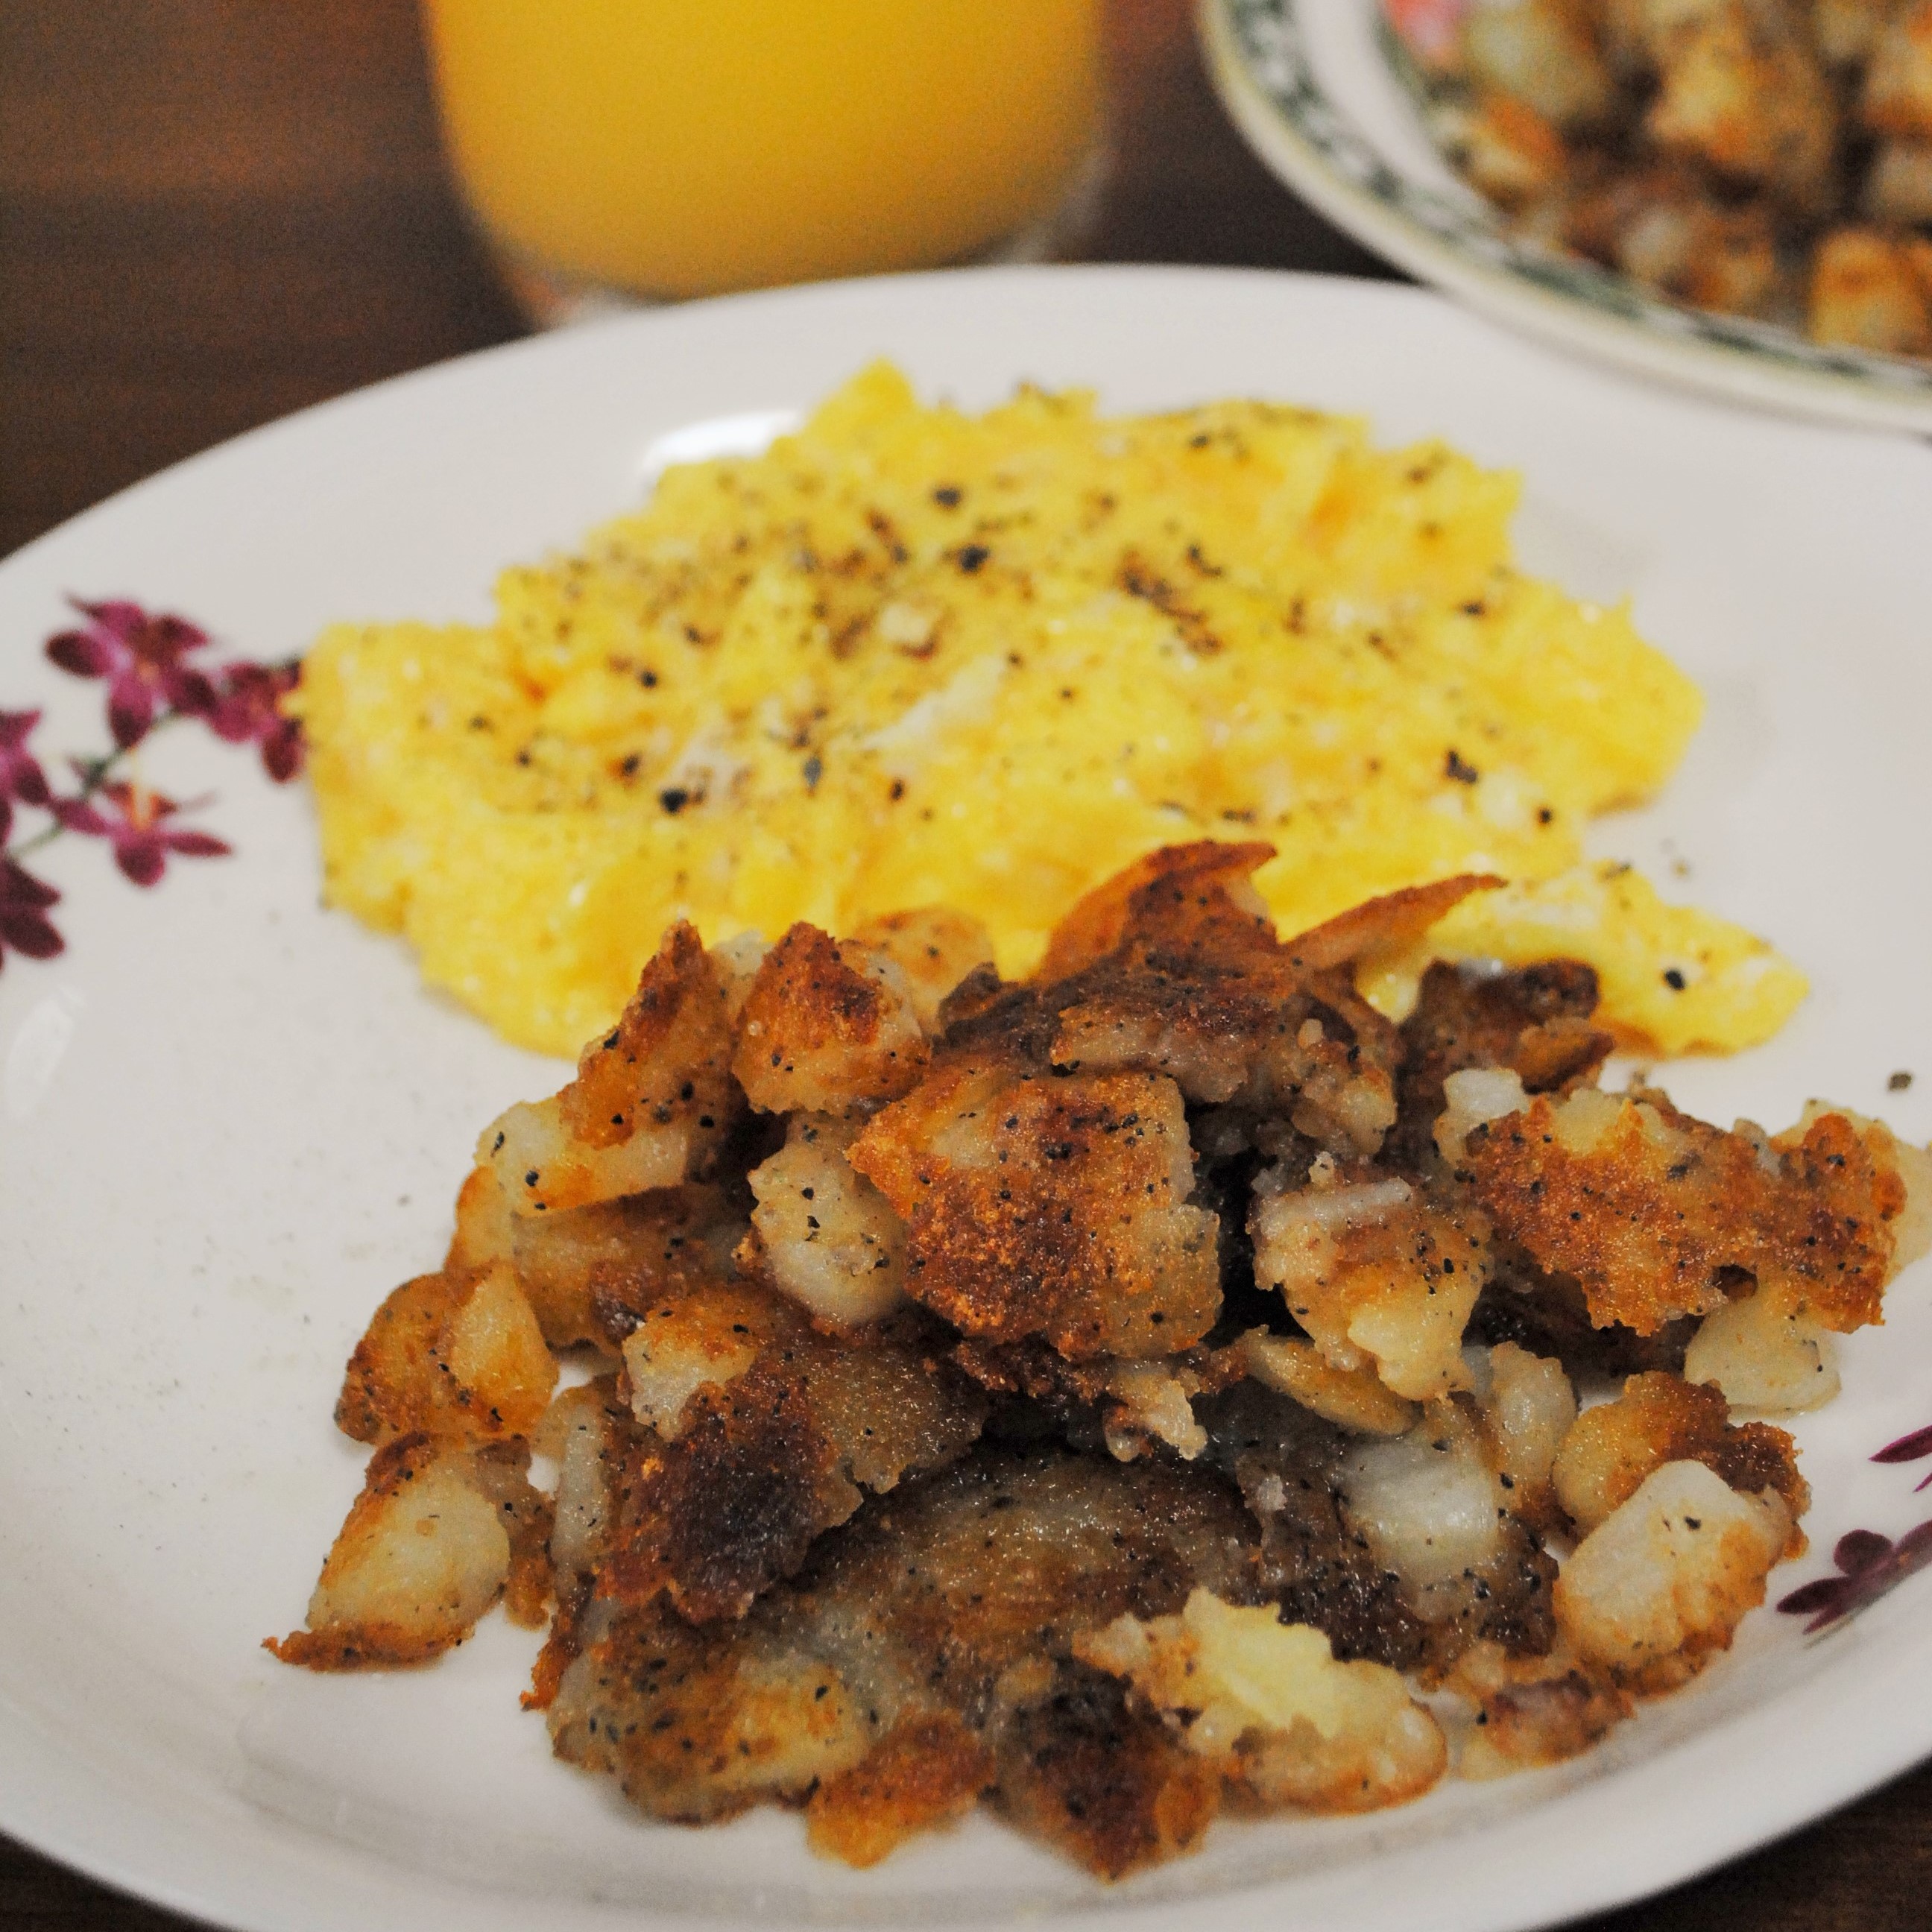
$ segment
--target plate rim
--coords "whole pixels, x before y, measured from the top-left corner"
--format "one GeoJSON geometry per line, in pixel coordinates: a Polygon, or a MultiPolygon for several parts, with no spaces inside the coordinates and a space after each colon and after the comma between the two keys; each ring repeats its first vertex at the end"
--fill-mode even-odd
{"type": "MultiPolygon", "coordinates": [[[[1566,1916],[1648,1896],[1813,1820],[1921,1760],[1926,1746],[1894,1738],[1888,1748],[1835,1764],[1835,1774],[1808,1784],[1802,1798],[1785,1792],[1781,1803],[1754,1806],[1748,1822],[1647,1868],[1634,1886],[1620,1859],[1599,1859],[1594,1888],[1568,1894],[1556,1912],[1566,1916]]],[[[186,472],[305,432],[317,418],[393,402],[396,394],[512,357],[555,356],[592,331],[522,339],[398,375],[266,424],[131,484],[0,560],[0,584],[46,547],[83,532],[88,524],[148,493],[166,490],[186,472]]],[[[116,1888],[188,1914],[278,1932],[320,1932],[344,1922],[317,1901],[292,1899],[283,1914],[254,1913],[177,1879],[156,1879],[128,1859],[91,1850],[46,1824],[22,1827],[11,1788],[22,1766],[0,1764],[0,1828],[116,1888]]],[[[1430,290],[1339,277],[1268,270],[1101,265],[962,272],[982,282],[1011,277],[1099,281],[1157,279],[1169,283],[1318,284],[1367,303],[1422,310],[1444,300],[1430,290]]],[[[850,299],[854,290],[890,293],[910,284],[944,283],[957,289],[959,272],[764,292],[598,324],[596,331],[648,329],[664,320],[755,304],[780,308],[822,299],[850,299]]],[[[1502,1916],[1487,1909],[1488,1893],[1448,1906],[1444,1926],[1508,1932],[1550,1922],[1550,1907],[1520,1899],[1502,1916]]],[[[1277,1883],[1231,1886],[1192,1900],[1185,1909],[1214,1925],[1240,1926],[1277,1883]]],[[[1732,1732],[1766,1721],[1790,1700],[1751,1708],[1678,1744],[1672,1754],[1727,1754],[1732,1732]]],[[[1178,1910],[1172,1901],[1132,1901],[1112,1906],[1102,1900],[1061,1916],[1064,1922],[1156,1923],[1178,1910]]],[[[322,1850],[379,1861],[386,1870],[442,1891],[453,1882],[354,1844],[325,1839],[322,1850]]],[[[1914,1658],[1915,1673],[1932,1690],[1932,1652],[1914,1658]]],[[[1897,1682],[1864,1686],[1867,1700],[1893,1700],[1897,1682]]],[[[1587,1801],[1588,1786],[1550,1798],[1551,1806],[1587,1801]]],[[[290,1870],[315,1842],[306,1835],[288,1852],[290,1870]]],[[[1546,1808],[1539,1804],[1506,1822],[1513,1830],[1546,1808]]],[[[1791,1695],[1818,1695],[1816,1680],[1791,1695]]],[[[291,1828],[277,1818],[278,1834],[291,1828]]]]}

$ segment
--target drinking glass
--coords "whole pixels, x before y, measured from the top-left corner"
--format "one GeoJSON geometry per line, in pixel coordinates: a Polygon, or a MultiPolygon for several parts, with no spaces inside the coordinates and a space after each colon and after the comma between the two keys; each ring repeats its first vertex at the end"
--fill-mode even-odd
{"type": "Polygon", "coordinates": [[[524,303],[542,320],[561,320],[616,301],[689,297],[804,280],[1046,253],[1096,184],[1101,140],[1099,0],[422,0],[445,140],[462,194],[524,303]]]}

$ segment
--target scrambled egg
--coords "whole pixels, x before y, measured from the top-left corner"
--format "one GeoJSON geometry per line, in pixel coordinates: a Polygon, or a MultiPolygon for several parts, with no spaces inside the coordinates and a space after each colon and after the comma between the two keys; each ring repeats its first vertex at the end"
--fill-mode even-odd
{"type": "MultiPolygon", "coordinates": [[[[1027,391],[980,418],[920,405],[896,370],[868,369],[764,455],[670,471],[644,508],[593,534],[580,555],[505,572],[490,626],[338,626],[314,646],[292,705],[308,730],[330,901],[415,945],[424,971],[518,1042],[567,1055],[617,1015],[668,924],[688,916],[710,942],[748,928],[773,939],[801,918],[842,932],[884,911],[940,902],[983,920],[1009,976],[1034,966],[1056,920],[1086,889],[1155,847],[1202,836],[1268,839],[1279,853],[1256,880],[1284,933],[1298,931],[1382,891],[1464,871],[1494,871],[1512,885],[1467,899],[1432,935],[1433,951],[1522,963],[1561,952],[1598,969],[1608,1022],[1661,1052],[1740,1047],[1773,1033],[1804,993],[1802,977],[1762,942],[1707,913],[1668,905],[1634,872],[1586,862],[1581,836],[1592,815],[1646,798],[1668,777],[1699,720],[1697,692],[1615,610],[1578,604],[1512,567],[1508,531],[1518,486],[1438,443],[1378,450],[1357,421],[1246,400],[1140,419],[1100,417],[1088,395],[1027,391]]],[[[1394,1013],[1412,998],[1419,961],[1382,961],[1363,989],[1394,1013]]]]}

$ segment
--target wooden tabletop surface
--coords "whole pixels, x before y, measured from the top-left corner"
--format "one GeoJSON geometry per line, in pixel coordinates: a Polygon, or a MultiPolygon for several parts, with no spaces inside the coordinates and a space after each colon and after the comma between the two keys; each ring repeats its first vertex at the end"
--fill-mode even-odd
{"type": "MultiPolygon", "coordinates": [[[[126,484],[263,422],[394,374],[513,338],[524,326],[460,216],[442,171],[412,0],[27,0],[0,10],[0,555],[126,484]]],[[[1111,38],[1120,155],[1085,253],[1094,260],[1276,266],[1381,277],[1394,272],[1297,202],[1252,159],[1214,104],[1194,52],[1185,0],[1114,0],[1111,38]]],[[[1932,1765],[1795,1836],[1677,1891],[1588,1922],[1593,1932],[1922,1932],[1932,1924],[1932,1765]]],[[[0,1932],[86,1927],[112,1932],[161,1932],[182,1922],[0,1839],[0,1932]]]]}

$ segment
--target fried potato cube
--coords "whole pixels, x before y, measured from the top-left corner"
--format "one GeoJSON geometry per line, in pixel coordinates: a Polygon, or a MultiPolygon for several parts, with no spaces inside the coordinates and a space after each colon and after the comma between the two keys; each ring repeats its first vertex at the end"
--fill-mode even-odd
{"type": "Polygon", "coordinates": [[[1736,182],[1763,184],[1800,207],[1817,208],[1829,194],[1839,118],[1832,89],[1800,22],[1776,0],[1723,0],[1723,4],[1702,7],[1653,37],[1660,58],[1660,89],[1646,117],[1645,130],[1658,148],[1696,158],[1736,182]]]}
{"type": "Polygon", "coordinates": [[[1704,1314],[1732,1297],[1746,1278],[1788,1294],[1823,1326],[1842,1334],[1881,1318],[1882,1289],[1894,1268],[1897,1241],[1891,1225],[1910,1199],[1896,1156],[1836,1110],[1814,1115],[1801,1133],[1772,1144],[1754,1130],[1729,1133],[1680,1113],[1658,1093],[1619,1096],[1582,1088],[1558,1102],[1544,1097],[1468,1136],[1464,1163],[1498,1231],[1522,1246],[1544,1271],[1576,1279],[1598,1327],[1619,1322],[1647,1336],[1679,1316],[1704,1314]]]}
{"type": "Polygon", "coordinates": [[[1480,1214],[1450,1215],[1430,1204],[1410,1182],[1394,1175],[1339,1180],[1318,1166],[1322,1179],[1307,1186],[1269,1192],[1258,1187],[1250,1220],[1257,1284],[1281,1291],[1289,1310],[1333,1367],[1348,1372],[1370,1366],[1388,1390],[1411,1401],[1424,1401],[1468,1384],[1462,1349],[1462,1335],[1489,1270],[1480,1214]]]}
{"type": "Polygon", "coordinates": [[[555,1384],[558,1367],[512,1269],[500,1262],[475,1277],[427,1275],[403,1284],[386,1298],[351,1356],[334,1416],[338,1426],[355,1439],[380,1444],[416,1431],[455,1443],[484,1442],[529,1434],[541,1418],[555,1384]]]}
{"type": "Polygon", "coordinates": [[[1610,251],[1616,267],[1670,298],[1726,313],[1761,316],[1769,313],[1787,294],[1787,278],[1779,255],[1775,224],[1768,206],[1760,201],[1732,206],[1722,205],[1690,182],[1670,182],[1661,194],[1646,195],[1642,183],[1613,185],[1607,193],[1612,205],[1624,204],[1610,251]]]}
{"type": "Polygon", "coordinates": [[[1076,1656],[1129,1682],[1148,1703],[1182,1724],[1184,1742],[1262,1803],[1323,1812],[1363,1812],[1409,1801],[1432,1786],[1447,1766],[1447,1744],[1433,1716],[1413,1700],[1400,1672],[1373,1662],[1337,1663],[1328,1636],[1308,1625],[1282,1624],[1272,1606],[1237,1607],[1197,1587],[1179,1614],[1144,1622],[1129,1612],[1075,1642],[1076,1656]]]}
{"type": "Polygon", "coordinates": [[[1932,1251],[1932,1148],[1923,1148],[1900,1139],[1885,1123],[1830,1102],[1811,1100],[1792,1127],[1772,1138],[1769,1146],[1781,1156],[1799,1153],[1809,1162],[1842,1166],[1848,1152],[1842,1144],[1846,1129],[1855,1134],[1872,1167],[1874,1197],[1892,1237],[1892,1274],[1932,1251]],[[1808,1152],[1813,1134],[1821,1122],[1834,1120],[1840,1124],[1826,1130],[1826,1137],[1814,1152],[1808,1152]]]}
{"type": "Polygon", "coordinates": [[[1634,1492],[1586,1536],[1565,1564],[1554,1588],[1558,1628],[1580,1659],[1613,1670],[1619,1679],[1640,1690],[1668,1689],[1693,1673],[1709,1653],[1727,1648],[1742,1617],[1764,1599],[1766,1576],[1786,1549],[1794,1526],[1790,1510],[1777,1493],[1741,1494],[1700,1461],[1672,1461],[1653,1471],[1634,1492]]]}
{"type": "Polygon", "coordinates": [[[872,1744],[863,1707],[829,1664],[739,1644],[734,1629],[697,1629],[663,1614],[626,1618],[568,1666],[551,1710],[550,1725],[557,1755],[590,1770],[615,1776],[631,1801],[651,1816],[697,1825],[729,1819],[762,1801],[798,1802],[858,1763],[872,1744]]]}
{"type": "Polygon", "coordinates": [[[1478,1436],[1449,1406],[1438,1405],[1400,1438],[1358,1444],[1342,1464],[1339,1480],[1347,1514],[1384,1566],[1402,1579],[1411,1601],[1427,1617],[1435,1593],[1492,1565],[1503,1551],[1507,1496],[1478,1436]]]}
{"type": "Polygon", "coordinates": [[[546,1513],[516,1468],[488,1463],[417,1434],[391,1442],[371,1460],[364,1486],[328,1556],[308,1608],[307,1630],[267,1645],[281,1660],[327,1671],[425,1662],[464,1640],[511,1582],[515,1544],[542,1541],[546,1513]]]}
{"type": "Polygon", "coordinates": [[[1180,1090],[1169,1078],[1137,1073],[1043,1077],[1032,1069],[967,1060],[934,1076],[868,1124],[849,1152],[851,1165],[875,1184],[906,1224],[906,1292],[974,1337],[1010,1342],[1038,1334],[1072,1360],[1110,1354],[1136,1358],[1175,1352],[1197,1342],[1212,1324],[1221,1302],[1214,1214],[1186,1204],[1193,1186],[1192,1158],[1180,1090]]]}
{"type": "Polygon", "coordinates": [[[717,964],[704,952],[694,928],[682,922],[668,933],[614,1029],[584,1050],[575,1079],[548,1101],[514,1105],[483,1132],[476,1157],[494,1172],[516,1214],[555,1213],[704,1177],[743,1104],[729,1069],[733,1044],[725,986],[717,964]]]}
{"type": "Polygon", "coordinates": [[[1467,10],[1462,28],[1460,50],[1470,76],[1481,86],[1522,103],[1549,122],[1562,128],[1584,128],[1600,122],[1610,113],[1616,98],[1613,82],[1592,32],[1588,10],[1569,0],[1522,0],[1506,7],[1478,6],[1467,10]]]}
{"type": "Polygon", "coordinates": [[[1899,227],[1932,224],[1932,139],[1891,139],[1882,143],[1866,177],[1861,197],[1862,212],[1868,220],[1881,226],[1899,227]]]}
{"type": "Polygon", "coordinates": [[[844,1149],[852,1137],[850,1130],[830,1116],[796,1115],[788,1122],[785,1146],[752,1172],[748,1180],[758,1203],[751,1217],[758,1236],[758,1252],[772,1282],[824,1325],[842,1331],[854,1330],[882,1318],[904,1300],[905,1227],[882,1192],[848,1162],[844,1149]]]}
{"type": "Polygon", "coordinates": [[[1848,226],[1832,231],[1819,244],[1814,254],[1807,316],[1807,332],[1814,341],[1901,356],[1932,353],[1932,284],[1920,271],[1909,244],[1874,230],[1848,226]]]}
{"type": "Polygon", "coordinates": [[[1880,133],[1909,138],[1932,138],[1932,0],[1914,0],[1878,32],[1872,43],[1861,101],[1861,115],[1866,124],[1880,133]]]}
{"type": "Polygon", "coordinates": [[[744,1223],[720,1187],[710,1184],[687,1184],[551,1214],[514,1215],[491,1168],[473,1168],[459,1196],[455,1233],[445,1270],[455,1275],[508,1262],[529,1300],[546,1341],[555,1349],[586,1342],[608,1352],[616,1347],[604,1310],[613,1298],[626,1306],[665,1292],[682,1295],[701,1282],[729,1277],[732,1250],[742,1235],[744,1223]]]}
{"type": "Polygon", "coordinates": [[[1834,1397],[1840,1385],[1832,1336],[1820,1324],[1791,1305],[1786,1297],[1768,1288],[1724,1305],[1706,1316],[1686,1348],[1683,1370],[1688,1382],[1714,1384],[1732,1406],[1774,1413],[1796,1413],[1816,1408],[1834,1397]]]}
{"type": "Polygon", "coordinates": [[[1475,1400],[1490,1436],[1492,1460],[1509,1492],[1510,1507],[1519,1514],[1541,1514],[1536,1506],[1550,1495],[1555,1460],[1577,1419],[1578,1406],[1574,1388],[1560,1361],[1536,1355],[1506,1341],[1486,1350],[1466,1351],[1475,1382],[1475,1400]]]}
{"type": "Polygon", "coordinates": [[[902,972],[919,1024],[928,1036],[939,1030],[938,1010],[944,999],[975,968],[993,963],[995,950],[989,934],[980,921],[943,905],[932,905],[891,914],[862,925],[850,935],[854,942],[895,962],[902,972]]]}
{"type": "Polygon", "coordinates": [[[1630,1377],[1616,1400],[1586,1410],[1565,1436],[1550,1472],[1558,1500],[1581,1534],[1593,1532],[1664,1464],[1688,1460],[1700,1461],[1731,1487],[1746,1495],[1772,1490],[1780,1496],[1793,1523],[1809,1505],[1809,1490],[1797,1469],[1796,1445],[1786,1432],[1762,1422],[1732,1425],[1722,1392],[1660,1370],[1630,1377]]]}
{"type": "Polygon", "coordinates": [[[1193,1372],[1158,1361],[1120,1361],[1107,1370],[1104,1382],[1108,1400],[1103,1408],[1103,1436],[1109,1453],[1120,1461],[1132,1461],[1150,1442],[1165,1444],[1184,1461],[1193,1461],[1209,1448],[1209,1437],[1193,1414],[1192,1397],[1200,1390],[1199,1377],[1193,1372]]]}
{"type": "Polygon", "coordinates": [[[636,1419],[669,1443],[682,1434],[693,1397],[703,1390],[720,1390],[753,1369],[770,1336],[766,1305],[762,1294],[722,1284],[711,1294],[646,1310],[622,1346],[631,1409],[636,1419]]]}
{"type": "Polygon", "coordinates": [[[792,927],[763,961],[740,1015],[733,1067],[753,1106],[764,1112],[857,1114],[866,1105],[895,1099],[917,1083],[928,1054],[906,974],[891,956],[853,942],[842,943],[802,921],[792,927]]]}

